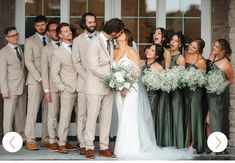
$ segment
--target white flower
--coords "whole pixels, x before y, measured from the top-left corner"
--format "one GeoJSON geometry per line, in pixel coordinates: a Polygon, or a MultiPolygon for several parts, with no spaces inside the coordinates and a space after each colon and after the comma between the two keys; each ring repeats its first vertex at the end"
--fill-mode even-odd
{"type": "Polygon", "coordinates": [[[116,79],[118,82],[124,82],[125,80],[122,73],[120,72],[115,72],[113,75],[116,79]]]}

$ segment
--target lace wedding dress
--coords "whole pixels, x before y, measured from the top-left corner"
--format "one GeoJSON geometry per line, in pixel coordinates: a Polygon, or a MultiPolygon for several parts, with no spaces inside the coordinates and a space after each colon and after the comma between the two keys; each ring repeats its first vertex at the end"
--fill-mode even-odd
{"type": "MultiPolygon", "coordinates": [[[[151,112],[146,92],[144,87],[141,82],[140,77],[139,77],[130,89],[124,98],[122,98],[119,91],[116,92],[116,104],[118,115],[118,128],[116,140],[115,148],[114,152],[118,159],[136,159],[165,160],[188,159],[193,159],[193,151],[189,151],[186,149],[176,149],[172,147],[162,148],[156,145],[155,133],[154,128],[151,112]]],[[[114,68],[121,64],[125,64],[132,67],[133,72],[141,74],[140,68],[136,65],[125,55],[116,63],[114,61],[114,68]]]]}

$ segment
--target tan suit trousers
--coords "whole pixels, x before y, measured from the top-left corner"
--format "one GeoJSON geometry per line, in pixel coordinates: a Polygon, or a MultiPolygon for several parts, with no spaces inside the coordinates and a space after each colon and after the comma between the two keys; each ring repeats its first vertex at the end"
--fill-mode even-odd
{"type": "Polygon", "coordinates": [[[96,123],[98,115],[99,115],[99,129],[100,143],[99,141],[100,150],[103,150],[108,149],[109,141],[109,137],[111,121],[112,114],[113,98],[113,91],[108,91],[110,92],[106,95],[86,95],[87,99],[87,116],[85,133],[86,149],[86,150],[90,149],[94,150],[94,144],[93,142],[95,138],[95,135],[96,123]]]}
{"type": "Polygon", "coordinates": [[[71,118],[72,111],[74,107],[77,96],[77,92],[72,92],[74,93],[69,92],[66,90],[62,92],[61,93],[61,100],[60,117],[58,130],[59,142],[58,141],[59,146],[61,146],[65,145],[67,141],[67,137],[69,130],[69,126],[71,118]]]}

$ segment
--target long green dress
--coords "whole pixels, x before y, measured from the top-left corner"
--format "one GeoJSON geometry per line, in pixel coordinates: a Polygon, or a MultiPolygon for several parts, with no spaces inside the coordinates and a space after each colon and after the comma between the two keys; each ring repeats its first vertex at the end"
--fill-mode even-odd
{"type": "MultiPolygon", "coordinates": [[[[183,120],[183,106],[182,101],[183,103],[182,96],[180,90],[176,90],[172,92],[161,91],[159,102],[159,106],[158,131],[158,135],[157,144],[164,147],[169,146],[175,146],[178,148],[183,148],[184,146],[184,141],[183,120]]],[[[173,68],[176,64],[178,57],[182,54],[179,54],[181,53],[177,54],[172,57],[171,64],[170,68],[173,68]]]]}
{"type": "MultiPolygon", "coordinates": [[[[228,119],[227,114],[229,107],[229,101],[228,103],[229,97],[229,87],[225,87],[227,88],[220,94],[219,95],[215,93],[207,93],[208,108],[210,116],[210,120],[211,132],[216,132],[216,131],[225,133],[224,132],[226,130],[223,128],[225,128],[224,124],[226,123],[228,119]]],[[[215,69],[219,70],[219,69],[213,62],[209,62],[208,64],[208,68],[211,70],[215,69]]],[[[225,127],[228,128],[228,126],[225,127]]],[[[227,133],[224,134],[226,134],[227,137],[227,133]]]]}
{"type": "MultiPolygon", "coordinates": [[[[157,125],[158,120],[157,119],[158,107],[158,103],[160,95],[160,90],[152,91],[154,90],[149,90],[148,92],[147,90],[148,99],[150,106],[153,118],[153,119],[155,126],[155,136],[157,140],[157,129],[158,123],[157,125]]],[[[143,72],[146,68],[147,69],[150,71],[151,71],[151,67],[150,66],[155,63],[155,62],[148,64],[147,65],[147,61],[143,67],[142,66],[143,71],[142,69],[143,72]]]]}
{"type": "MultiPolygon", "coordinates": [[[[179,88],[171,92],[171,107],[173,114],[173,135],[174,141],[173,139],[174,145],[175,147],[179,148],[183,148],[185,147],[184,142],[185,144],[184,131],[184,109],[183,94],[182,89],[179,89],[179,88]]],[[[172,68],[175,66],[177,66],[177,61],[180,55],[181,55],[180,53],[172,57],[172,60],[170,68],[172,68]]]]}
{"type": "MultiPolygon", "coordinates": [[[[198,87],[195,91],[190,90],[187,86],[184,90],[185,111],[185,122],[186,134],[185,132],[186,137],[185,146],[187,149],[191,144],[193,148],[197,150],[197,153],[202,153],[204,150],[204,145],[205,139],[204,141],[205,136],[204,131],[204,124],[203,111],[202,92],[202,88],[198,87]]],[[[186,63],[186,68],[188,68],[192,66],[196,68],[198,68],[193,64],[186,63]]]]}

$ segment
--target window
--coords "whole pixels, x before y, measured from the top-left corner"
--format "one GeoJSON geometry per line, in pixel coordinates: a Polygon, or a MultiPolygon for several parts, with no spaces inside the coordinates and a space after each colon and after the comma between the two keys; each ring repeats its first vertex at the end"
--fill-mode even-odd
{"type": "Polygon", "coordinates": [[[186,43],[189,43],[191,39],[201,37],[201,0],[173,0],[175,1],[170,0],[166,0],[166,29],[169,30],[174,30],[175,32],[180,31],[184,34],[186,39],[186,43]]]}
{"type": "Polygon", "coordinates": [[[121,3],[121,18],[124,22],[127,28],[132,32],[134,36],[134,40],[135,40],[138,46],[141,57],[144,53],[144,49],[148,42],[151,31],[155,30],[156,18],[156,1],[154,0],[131,0],[125,1],[127,0],[122,0],[121,3]]]}
{"type": "Polygon", "coordinates": [[[75,29],[77,34],[81,33],[83,30],[80,28],[79,23],[82,16],[85,12],[91,12],[95,14],[97,18],[97,30],[100,30],[101,27],[104,22],[104,10],[105,4],[104,0],[95,0],[97,1],[91,0],[70,0],[70,21],[71,27],[75,29]]]}
{"type": "Polygon", "coordinates": [[[26,38],[34,34],[35,32],[33,24],[34,18],[38,15],[43,15],[47,17],[49,21],[52,20],[57,21],[59,24],[60,20],[60,1],[58,0],[25,0],[25,32],[26,30],[25,35],[26,38]]]}

